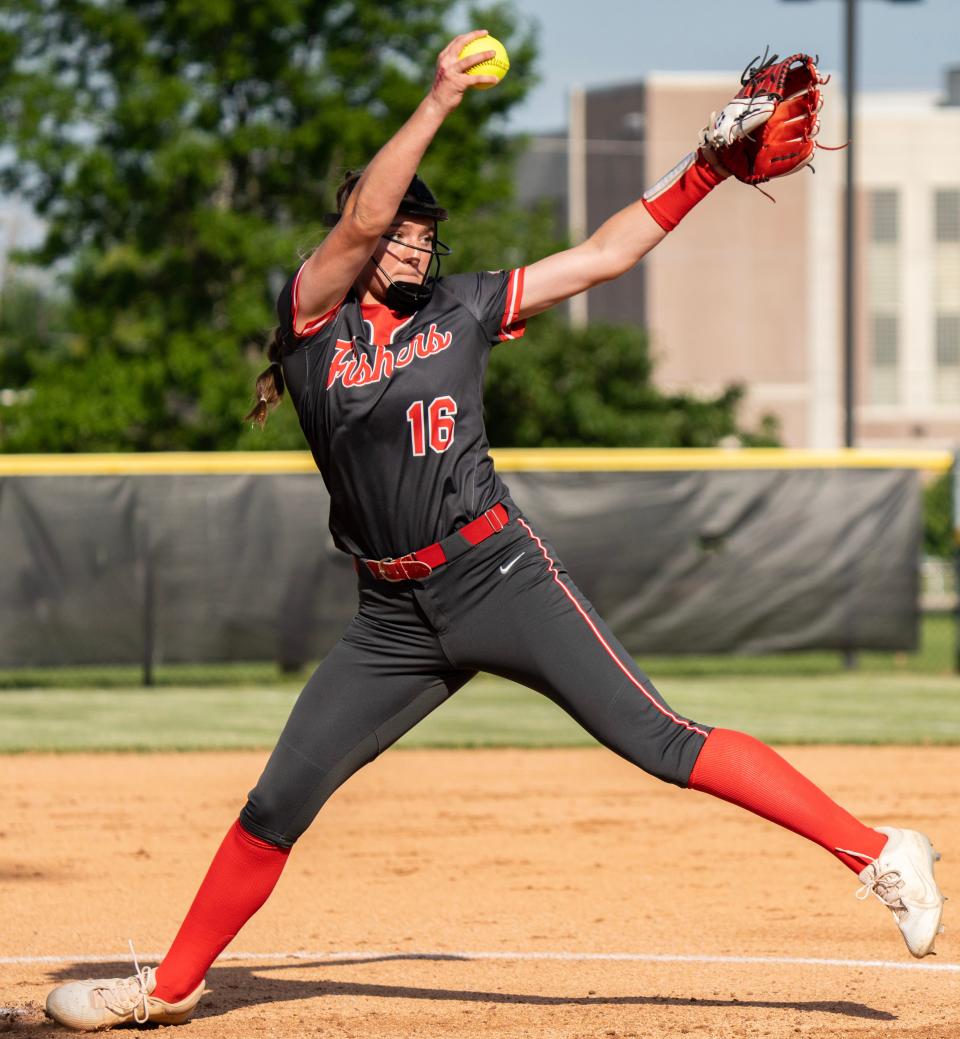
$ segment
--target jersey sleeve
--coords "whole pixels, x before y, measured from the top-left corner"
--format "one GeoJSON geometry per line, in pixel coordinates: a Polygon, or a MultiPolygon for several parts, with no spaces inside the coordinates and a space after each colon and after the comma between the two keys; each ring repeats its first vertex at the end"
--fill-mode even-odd
{"type": "Polygon", "coordinates": [[[482,326],[491,343],[521,338],[526,330],[526,322],[518,319],[522,300],[525,268],[521,267],[514,270],[453,275],[443,279],[443,284],[473,315],[482,326]]]}
{"type": "Polygon", "coordinates": [[[337,315],[343,303],[343,299],[325,314],[311,321],[298,332],[293,331],[296,327],[299,304],[299,282],[303,265],[289,277],[278,297],[277,304],[278,320],[285,340],[291,344],[313,337],[330,324],[337,315]]]}

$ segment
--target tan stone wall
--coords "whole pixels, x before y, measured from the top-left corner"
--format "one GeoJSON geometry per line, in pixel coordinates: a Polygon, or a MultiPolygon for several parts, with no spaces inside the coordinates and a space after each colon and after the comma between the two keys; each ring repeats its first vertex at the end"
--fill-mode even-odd
{"type": "MultiPolygon", "coordinates": [[[[800,447],[807,443],[807,322],[806,318],[808,173],[803,172],[774,186],[775,204],[755,190],[734,182],[723,183],[647,260],[649,329],[657,363],[656,379],[664,389],[714,390],[732,382],[746,383],[750,395],[745,414],[780,413],[787,445],[800,447]]],[[[682,79],[655,76],[648,81],[647,108],[650,179],[655,180],[688,152],[708,114],[729,100],[730,76],[682,79]]]]}
{"type": "MultiPolygon", "coordinates": [[[[778,200],[773,204],[756,191],[734,183],[723,184],[646,260],[648,325],[657,362],[656,379],[664,389],[712,392],[731,382],[745,383],[749,391],[743,419],[766,412],[778,413],[787,446],[840,447],[843,427],[843,153],[820,152],[815,159],[816,176],[805,171],[765,186],[778,200]]],[[[858,266],[856,282],[856,429],[858,446],[944,447],[960,444],[960,409],[935,403],[932,191],[960,183],[960,110],[939,106],[934,95],[894,94],[862,96],[856,133],[858,266]],[[898,403],[880,408],[871,399],[871,352],[869,312],[869,192],[894,188],[900,197],[898,313],[901,329],[898,403]]],[[[730,99],[732,75],[656,75],[647,80],[648,172],[652,183],[689,151],[708,114],[730,99]]],[[[827,88],[821,140],[830,145],[842,143],[844,98],[838,83],[827,88]]]]}
{"type": "Polygon", "coordinates": [[[873,189],[896,189],[900,203],[899,247],[901,262],[897,306],[901,332],[898,376],[899,390],[896,406],[874,405],[867,394],[869,359],[865,357],[858,415],[859,444],[866,447],[953,447],[960,443],[960,407],[938,404],[936,392],[935,337],[935,284],[934,193],[937,188],[960,188],[960,108],[939,106],[937,95],[895,94],[865,94],[862,99],[858,153],[858,178],[863,194],[873,189]]]}

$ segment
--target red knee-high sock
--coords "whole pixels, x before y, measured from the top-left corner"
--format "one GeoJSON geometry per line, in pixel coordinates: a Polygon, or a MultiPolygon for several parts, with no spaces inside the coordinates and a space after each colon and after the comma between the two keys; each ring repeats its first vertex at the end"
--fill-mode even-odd
{"type": "Polygon", "coordinates": [[[251,835],[237,821],[228,831],[167,954],[157,969],[157,983],[153,995],[168,1002],[177,1002],[192,992],[199,984],[210,965],[268,898],[280,876],[289,854],[289,849],[280,848],[251,835]]]}
{"type": "Polygon", "coordinates": [[[795,832],[824,847],[855,873],[859,873],[867,864],[866,860],[842,853],[841,848],[876,859],[886,842],[887,837],[861,823],[765,744],[743,733],[715,728],[707,738],[691,774],[689,786],[728,801],[795,832]]]}

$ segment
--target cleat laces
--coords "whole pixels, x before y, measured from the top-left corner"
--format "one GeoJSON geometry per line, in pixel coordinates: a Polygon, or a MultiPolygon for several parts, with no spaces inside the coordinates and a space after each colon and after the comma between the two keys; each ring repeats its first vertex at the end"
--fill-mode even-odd
{"type": "Polygon", "coordinates": [[[863,860],[871,872],[856,892],[854,897],[863,902],[872,894],[893,912],[899,921],[910,911],[903,901],[900,892],[904,885],[904,880],[899,870],[888,869],[881,872],[877,860],[863,853],[848,849],[836,848],[836,851],[863,860]]]}
{"type": "Polygon", "coordinates": [[[867,900],[872,893],[895,914],[898,920],[902,920],[909,912],[901,897],[900,892],[904,885],[903,878],[898,870],[888,870],[880,873],[875,862],[870,864],[873,868],[873,876],[867,879],[855,893],[858,900],[867,900]]]}
{"type": "Polygon", "coordinates": [[[132,1012],[136,1023],[143,1024],[149,1020],[148,991],[151,969],[147,967],[140,967],[132,941],[128,939],[136,974],[125,979],[114,979],[107,983],[98,986],[93,990],[94,998],[98,997],[104,1006],[120,1018],[132,1012]]]}

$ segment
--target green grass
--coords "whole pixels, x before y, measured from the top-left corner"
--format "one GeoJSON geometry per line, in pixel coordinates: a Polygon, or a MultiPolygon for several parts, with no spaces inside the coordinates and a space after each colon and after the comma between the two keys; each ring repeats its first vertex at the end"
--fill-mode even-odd
{"type": "MultiPolygon", "coordinates": [[[[646,658],[642,664],[675,709],[702,722],[745,730],[766,741],[784,743],[960,743],[960,676],[953,674],[953,620],[941,615],[924,620],[922,646],[916,654],[860,654],[857,670],[845,670],[837,653],[804,653],[752,658],[726,657],[646,658]]],[[[272,747],[306,676],[281,674],[270,663],[159,668],[154,689],[143,688],[137,668],[75,668],[0,672],[0,752],[112,750],[180,750],[272,747]]],[[[407,747],[547,746],[586,746],[594,742],[557,707],[537,694],[489,676],[480,676],[403,739],[407,747]]]]}
{"type": "MultiPolygon", "coordinates": [[[[673,678],[658,686],[672,706],[682,713],[704,723],[745,730],[769,743],[960,743],[960,678],[949,677],[841,674],[826,678],[749,676],[714,678],[673,678]]],[[[406,746],[590,746],[594,741],[553,704],[522,688],[482,676],[410,733],[403,741],[406,746]]]]}
{"type": "Polygon", "coordinates": [[[18,690],[0,692],[0,752],[33,750],[52,751],[115,750],[185,750],[263,747],[272,745],[300,688],[289,685],[272,687],[184,688],[144,689],[141,685],[98,690],[85,688],[18,690]]]}
{"type": "MultiPolygon", "coordinates": [[[[667,657],[646,655],[640,663],[655,680],[668,676],[814,675],[823,677],[843,672],[843,659],[837,652],[797,652],[765,656],[693,655],[667,657]]],[[[297,674],[283,674],[272,662],[237,662],[218,664],[158,665],[154,672],[154,684],[158,689],[293,685],[299,688],[314,667],[313,662],[297,674]]],[[[860,672],[951,675],[955,664],[955,619],[946,613],[924,617],[921,630],[921,645],[915,653],[865,652],[858,655],[857,665],[860,672]]],[[[90,666],[0,669],[0,691],[20,689],[125,689],[140,685],[143,673],[139,666],[90,666]]]]}
{"type": "MultiPolygon", "coordinates": [[[[266,685],[281,683],[301,685],[314,665],[300,673],[284,676],[273,662],[238,662],[215,664],[161,665],[154,671],[154,685],[159,688],[170,687],[193,688],[266,685]]],[[[18,689],[122,689],[142,684],[142,667],[134,665],[116,666],[78,666],[39,668],[35,667],[0,669],[0,691],[18,689]]]]}
{"type": "MultiPolygon", "coordinates": [[[[660,686],[674,708],[700,721],[748,731],[768,743],[960,743],[960,678],[949,676],[843,673],[826,676],[772,676],[674,677],[660,686]]],[[[261,687],[144,689],[132,687],[103,690],[77,689],[14,690],[0,693],[0,751],[177,750],[271,747],[299,690],[295,685],[261,687]]],[[[587,746],[594,742],[556,706],[531,691],[482,675],[407,735],[401,744],[408,747],[551,746],[587,746]]]]}

